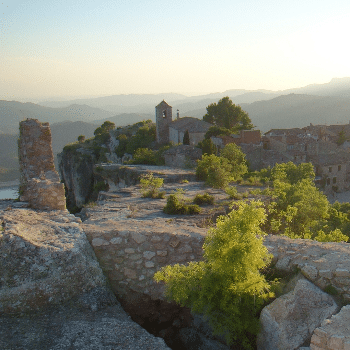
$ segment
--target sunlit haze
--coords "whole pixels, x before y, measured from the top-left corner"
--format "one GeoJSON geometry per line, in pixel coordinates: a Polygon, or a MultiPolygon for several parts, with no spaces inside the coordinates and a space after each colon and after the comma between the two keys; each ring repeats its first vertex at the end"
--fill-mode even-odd
{"type": "Polygon", "coordinates": [[[225,91],[229,89],[257,89],[278,90],[329,82],[333,77],[350,77],[350,48],[348,41],[350,30],[350,1],[315,1],[247,0],[243,1],[225,0],[212,1],[202,0],[183,1],[137,0],[120,1],[64,0],[59,1],[45,0],[1,0],[0,5],[0,99],[11,100],[33,100],[42,98],[173,92],[191,95],[225,91]]]}

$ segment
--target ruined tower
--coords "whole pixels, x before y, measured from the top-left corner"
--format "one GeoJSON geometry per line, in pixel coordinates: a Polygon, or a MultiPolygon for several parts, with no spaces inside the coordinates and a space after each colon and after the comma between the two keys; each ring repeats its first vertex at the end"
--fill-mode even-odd
{"type": "Polygon", "coordinates": [[[163,100],[162,102],[158,104],[155,108],[156,126],[156,141],[161,144],[164,144],[169,142],[169,125],[171,124],[172,120],[172,107],[163,100]]]}
{"type": "Polygon", "coordinates": [[[20,123],[20,135],[18,143],[19,149],[20,173],[20,200],[28,202],[32,208],[42,210],[65,210],[65,197],[64,186],[60,181],[59,176],[55,169],[51,141],[51,131],[48,123],[41,123],[35,119],[28,119],[20,123]]]}

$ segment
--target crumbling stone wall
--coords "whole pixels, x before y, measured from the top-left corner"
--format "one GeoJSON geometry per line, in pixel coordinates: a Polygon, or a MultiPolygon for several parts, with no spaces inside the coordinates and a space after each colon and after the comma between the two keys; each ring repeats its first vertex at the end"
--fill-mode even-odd
{"type": "MultiPolygon", "coordinates": [[[[166,227],[161,224],[152,227],[147,227],[141,222],[137,220],[129,220],[130,225],[128,229],[122,224],[118,227],[108,224],[96,227],[89,219],[89,224],[84,224],[84,230],[93,248],[102,268],[108,277],[114,292],[121,296],[126,295],[130,290],[146,294],[153,299],[164,299],[164,289],[162,284],[157,284],[153,279],[153,274],[163,266],[179,263],[186,263],[190,261],[199,261],[202,257],[203,253],[202,246],[204,242],[204,236],[195,230],[191,230],[185,227],[169,232],[166,227]]],[[[132,215],[131,210],[125,209],[124,213],[119,212],[119,215],[132,215]]]]}
{"type": "Polygon", "coordinates": [[[60,181],[59,176],[55,169],[51,141],[51,131],[48,123],[41,123],[35,119],[28,119],[20,123],[19,155],[21,180],[20,178],[20,200],[28,202],[32,208],[42,210],[65,210],[65,202],[64,186],[60,181]]]}

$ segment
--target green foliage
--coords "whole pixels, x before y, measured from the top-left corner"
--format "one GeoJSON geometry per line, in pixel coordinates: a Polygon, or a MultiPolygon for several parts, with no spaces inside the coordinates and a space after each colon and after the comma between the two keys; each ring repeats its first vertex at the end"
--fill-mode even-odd
{"type": "Polygon", "coordinates": [[[119,144],[115,151],[118,156],[118,157],[122,157],[126,152],[126,148],[128,141],[128,137],[124,134],[122,134],[118,136],[119,144]]]}
{"type": "Polygon", "coordinates": [[[227,193],[231,199],[242,199],[241,195],[239,194],[238,193],[237,188],[234,186],[229,186],[225,188],[226,195],[227,193]]]}
{"type": "Polygon", "coordinates": [[[337,145],[340,146],[347,140],[345,131],[343,128],[338,134],[338,139],[336,141],[337,145]]]}
{"type": "Polygon", "coordinates": [[[85,136],[83,135],[79,135],[77,140],[78,140],[79,143],[83,143],[85,140],[85,136]]]}
{"type": "Polygon", "coordinates": [[[196,171],[196,176],[198,180],[204,181],[209,186],[216,188],[223,188],[227,187],[228,183],[238,178],[247,172],[247,168],[244,154],[236,144],[228,144],[221,150],[220,157],[213,155],[203,155],[201,160],[198,163],[196,171]]]}
{"type": "Polygon", "coordinates": [[[218,103],[213,103],[207,106],[207,112],[203,119],[205,121],[220,127],[223,127],[230,130],[246,130],[251,129],[254,127],[247,113],[238,105],[237,106],[227,97],[222,98],[218,103]]]}
{"type": "Polygon", "coordinates": [[[140,179],[142,197],[147,198],[164,198],[165,193],[163,192],[159,192],[159,187],[160,189],[163,185],[164,180],[162,178],[158,178],[154,177],[153,173],[147,173],[149,174],[142,175],[140,179]]]}
{"type": "Polygon", "coordinates": [[[271,258],[262,242],[263,233],[260,228],[261,224],[265,221],[265,213],[260,202],[252,202],[248,204],[240,202],[237,210],[233,210],[226,216],[219,217],[216,228],[210,230],[203,246],[204,252],[204,260],[200,262],[192,262],[187,265],[166,266],[156,273],[154,277],[156,281],[164,281],[166,285],[166,295],[168,299],[173,300],[183,306],[190,307],[194,313],[202,313],[208,319],[216,334],[225,336],[227,343],[231,344],[234,340],[240,340],[246,349],[252,349],[253,345],[249,342],[249,334],[257,334],[259,329],[258,313],[268,295],[269,286],[264,277],[259,271],[267,265],[271,258]]]}
{"type": "Polygon", "coordinates": [[[184,134],[183,140],[183,144],[186,145],[190,145],[190,139],[189,132],[187,129],[184,134]]]}
{"type": "Polygon", "coordinates": [[[198,194],[194,197],[193,202],[198,205],[208,204],[210,205],[214,204],[214,196],[209,194],[210,193],[205,192],[204,194],[198,194]]]}
{"type": "Polygon", "coordinates": [[[240,147],[233,143],[229,144],[228,144],[221,150],[220,155],[220,157],[225,158],[226,158],[231,166],[231,175],[236,179],[241,176],[245,174],[248,170],[246,162],[245,155],[241,150],[240,147]]]}
{"type": "Polygon", "coordinates": [[[269,210],[270,214],[269,219],[271,223],[271,228],[272,232],[281,233],[293,238],[311,238],[309,233],[315,229],[320,220],[327,218],[328,214],[328,208],[329,204],[327,198],[318,190],[310,179],[304,179],[294,184],[274,180],[274,188],[273,192],[276,200],[270,204],[269,210]]]}
{"type": "Polygon", "coordinates": [[[187,214],[187,215],[198,214],[200,213],[200,207],[197,205],[192,205],[186,204],[187,201],[185,200],[183,195],[183,191],[178,190],[177,192],[172,194],[168,196],[167,201],[167,203],[163,209],[164,213],[172,215],[187,214]]]}
{"type": "Polygon", "coordinates": [[[286,182],[291,184],[295,184],[303,179],[309,179],[313,181],[315,177],[313,166],[311,163],[301,163],[300,165],[296,165],[291,162],[286,163],[276,164],[271,170],[271,178],[273,181],[278,180],[282,182],[286,182]]]}
{"type": "Polygon", "coordinates": [[[114,129],[115,129],[115,125],[114,123],[109,121],[105,121],[101,126],[96,129],[95,129],[94,133],[95,137],[95,141],[96,141],[101,144],[104,144],[109,140],[110,136],[109,132],[114,129]]]}
{"type": "Polygon", "coordinates": [[[202,154],[205,155],[207,155],[216,154],[217,152],[216,146],[213,143],[210,138],[209,139],[205,139],[199,142],[197,146],[199,148],[202,150],[202,154]]]}
{"type": "Polygon", "coordinates": [[[103,191],[107,191],[109,188],[108,183],[107,185],[104,181],[100,181],[95,184],[94,183],[93,190],[96,192],[103,191]]]}
{"type": "Polygon", "coordinates": [[[349,237],[343,234],[340,229],[335,229],[335,230],[328,232],[330,233],[325,233],[324,231],[320,230],[314,238],[314,240],[321,242],[347,242],[349,239],[349,237]]]}
{"type": "Polygon", "coordinates": [[[205,139],[209,139],[213,136],[226,135],[228,136],[233,133],[228,129],[227,128],[214,125],[215,126],[210,127],[208,131],[207,131],[205,135],[205,139]]]}
{"type": "Polygon", "coordinates": [[[201,160],[199,160],[196,170],[196,176],[197,180],[204,181],[209,186],[216,188],[223,188],[227,186],[230,181],[234,179],[231,174],[231,166],[226,158],[218,157],[214,155],[203,155],[201,160]]]}
{"type": "Polygon", "coordinates": [[[126,146],[126,152],[132,154],[138,149],[141,148],[150,148],[153,141],[154,143],[156,139],[156,128],[155,124],[150,124],[152,125],[145,124],[138,129],[135,135],[131,136],[128,140],[128,142],[126,146]]]}
{"type": "Polygon", "coordinates": [[[146,148],[140,148],[135,151],[135,152],[132,160],[128,162],[131,164],[141,164],[156,165],[156,156],[154,151],[150,149],[146,148]]]}
{"type": "Polygon", "coordinates": [[[331,285],[327,285],[324,289],[325,292],[331,295],[338,295],[338,291],[335,287],[331,285]]]}

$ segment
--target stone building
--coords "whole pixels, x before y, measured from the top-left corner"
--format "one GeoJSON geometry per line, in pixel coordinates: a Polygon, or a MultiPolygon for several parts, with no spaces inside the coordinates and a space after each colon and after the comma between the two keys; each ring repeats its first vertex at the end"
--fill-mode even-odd
{"type": "Polygon", "coordinates": [[[172,118],[172,107],[163,100],[162,102],[155,107],[156,125],[156,139],[159,144],[165,144],[171,142],[175,144],[182,143],[185,132],[188,131],[190,139],[190,145],[194,146],[204,139],[206,133],[212,125],[212,124],[203,121],[196,118],[188,117],[180,118],[177,115],[177,119],[173,121],[172,118]]]}

